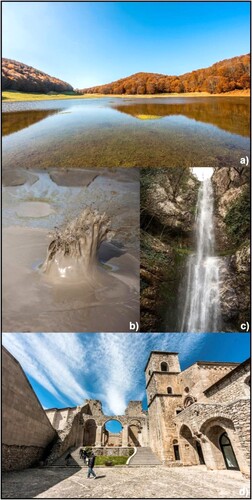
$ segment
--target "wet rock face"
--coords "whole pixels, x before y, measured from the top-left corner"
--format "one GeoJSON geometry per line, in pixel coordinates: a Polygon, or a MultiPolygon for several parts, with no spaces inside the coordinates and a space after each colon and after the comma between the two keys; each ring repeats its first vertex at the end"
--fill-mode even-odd
{"type": "Polygon", "coordinates": [[[223,325],[223,330],[240,331],[240,324],[245,321],[249,321],[250,311],[250,254],[249,231],[249,205],[247,193],[249,192],[250,170],[248,167],[244,167],[230,168],[224,167],[215,169],[212,179],[214,185],[215,197],[215,222],[216,250],[225,256],[221,257],[220,270],[220,294],[223,325]]]}
{"type": "Polygon", "coordinates": [[[219,271],[220,275],[220,301],[223,325],[225,330],[240,331],[240,325],[245,321],[249,321],[250,309],[250,284],[249,280],[250,272],[250,247],[248,243],[240,249],[236,251],[234,255],[221,258],[219,271]]]}
{"type": "Polygon", "coordinates": [[[232,239],[229,233],[227,224],[225,219],[232,207],[248,188],[250,180],[250,169],[247,167],[243,167],[229,168],[225,167],[219,168],[219,167],[214,170],[212,178],[215,196],[215,224],[216,246],[217,251],[222,251],[229,250],[232,245],[232,239]]]}
{"type": "Polygon", "coordinates": [[[191,234],[193,228],[195,215],[195,209],[197,198],[197,194],[199,182],[187,169],[180,168],[168,169],[165,172],[163,169],[155,174],[149,176],[149,186],[148,183],[148,169],[145,169],[147,180],[144,203],[147,208],[149,214],[155,217],[157,221],[168,230],[178,230],[191,234]]]}
{"type": "Polygon", "coordinates": [[[167,324],[173,330],[179,329],[177,311],[179,302],[178,298],[179,294],[178,289],[182,280],[188,253],[188,247],[193,245],[192,243],[198,188],[199,183],[188,169],[178,168],[174,169],[142,169],[141,174],[141,229],[141,331],[167,331],[167,324]]]}

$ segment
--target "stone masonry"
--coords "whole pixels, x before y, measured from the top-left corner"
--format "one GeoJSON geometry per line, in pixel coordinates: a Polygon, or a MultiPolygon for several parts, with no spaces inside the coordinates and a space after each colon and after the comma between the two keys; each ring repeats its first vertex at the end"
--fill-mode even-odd
{"type": "Polygon", "coordinates": [[[12,355],[4,348],[2,350],[2,371],[3,375],[2,380],[2,464],[3,470],[14,470],[26,468],[35,465],[41,460],[48,451],[48,447],[53,441],[56,438],[57,434],[47,417],[20,365],[12,355]]]}
{"type": "Polygon", "coordinates": [[[240,471],[245,476],[249,475],[250,441],[250,364],[248,360],[241,363],[209,362],[199,361],[181,371],[178,354],[173,352],[152,351],[145,366],[146,387],[148,406],[148,411],[143,411],[141,401],[130,401],[123,415],[111,416],[103,414],[102,403],[97,400],[85,400],[81,406],[62,408],[54,408],[44,411],[39,402],[18,362],[4,348],[3,353],[3,466],[5,470],[27,468],[41,460],[49,466],[69,453],[83,446],[95,448],[97,454],[114,455],[128,455],[131,448],[150,448],[164,466],[203,466],[210,470],[221,470],[240,471]],[[111,420],[117,420],[122,426],[121,432],[111,433],[106,428],[106,423],[111,420]]]}

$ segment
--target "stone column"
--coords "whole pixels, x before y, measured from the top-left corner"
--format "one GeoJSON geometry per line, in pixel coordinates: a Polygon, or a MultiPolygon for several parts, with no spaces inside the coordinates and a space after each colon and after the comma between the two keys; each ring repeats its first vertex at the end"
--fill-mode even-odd
{"type": "Polygon", "coordinates": [[[97,447],[101,447],[102,445],[102,441],[101,443],[102,437],[102,425],[98,425],[96,429],[96,439],[95,446],[97,447]]]}
{"type": "Polygon", "coordinates": [[[128,447],[128,426],[126,423],[123,427],[122,432],[122,447],[128,447]]]}

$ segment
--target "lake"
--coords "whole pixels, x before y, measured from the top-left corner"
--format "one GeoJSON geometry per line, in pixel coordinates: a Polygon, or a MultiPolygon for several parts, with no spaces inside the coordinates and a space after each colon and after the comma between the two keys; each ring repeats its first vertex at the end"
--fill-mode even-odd
{"type": "Polygon", "coordinates": [[[250,147],[250,97],[129,98],[125,99],[109,97],[102,98],[25,102],[3,103],[3,168],[14,167],[41,168],[54,167],[120,167],[200,166],[238,166],[241,157],[249,155],[250,147]]]}

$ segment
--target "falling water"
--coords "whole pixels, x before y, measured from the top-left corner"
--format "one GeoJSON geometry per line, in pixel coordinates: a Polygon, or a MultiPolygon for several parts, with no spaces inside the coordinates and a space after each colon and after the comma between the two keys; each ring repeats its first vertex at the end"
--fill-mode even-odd
{"type": "Polygon", "coordinates": [[[214,233],[213,212],[214,206],[212,180],[208,178],[204,180],[201,184],[198,195],[196,218],[196,231],[197,249],[196,254],[189,257],[188,264],[188,268],[186,298],[183,316],[181,331],[192,332],[214,332],[218,331],[220,315],[219,294],[219,259],[214,256],[214,233]]]}

